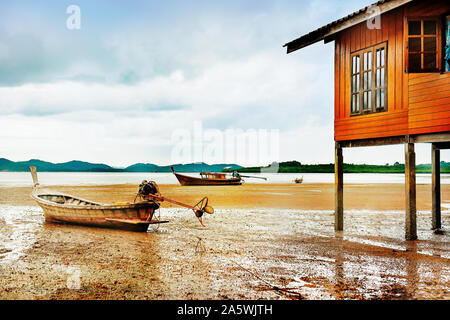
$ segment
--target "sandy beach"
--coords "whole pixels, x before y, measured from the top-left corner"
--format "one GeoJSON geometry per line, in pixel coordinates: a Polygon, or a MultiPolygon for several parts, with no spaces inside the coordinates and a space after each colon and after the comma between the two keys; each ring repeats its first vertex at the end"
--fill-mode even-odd
{"type": "MultiPolygon", "coordinates": [[[[430,185],[417,185],[418,241],[404,241],[404,184],[344,185],[344,232],[334,232],[334,184],[247,184],[242,186],[216,187],[184,187],[173,185],[160,185],[161,193],[170,198],[193,204],[206,195],[217,212],[204,218],[205,228],[201,226],[191,211],[164,203],[160,211],[161,218],[171,222],[142,233],[45,223],[41,210],[29,196],[31,187],[0,188],[0,299],[325,299],[450,299],[450,214],[446,206],[450,204],[450,185],[442,185],[443,232],[437,234],[431,231],[431,198],[430,185]]],[[[111,186],[51,187],[56,190],[100,202],[133,201],[137,188],[133,185],[115,185],[111,186]]]]}
{"type": "MultiPolygon", "coordinates": [[[[212,205],[216,208],[242,208],[246,209],[263,208],[314,210],[334,210],[334,184],[245,184],[241,186],[223,186],[219,187],[197,186],[159,185],[161,193],[165,196],[187,203],[194,203],[204,196],[208,196],[212,205]]],[[[385,184],[346,184],[344,192],[345,209],[362,210],[404,210],[404,184],[385,184]]],[[[105,203],[113,203],[117,201],[133,201],[138,188],[136,185],[109,185],[105,186],[52,186],[51,188],[58,191],[105,203]]],[[[0,204],[33,206],[37,204],[29,196],[32,187],[0,187],[0,204]]],[[[431,210],[431,186],[427,184],[417,184],[417,210],[431,210]]],[[[450,185],[441,185],[442,203],[450,202],[450,185]]],[[[174,207],[169,203],[164,203],[162,207],[174,207]]]]}

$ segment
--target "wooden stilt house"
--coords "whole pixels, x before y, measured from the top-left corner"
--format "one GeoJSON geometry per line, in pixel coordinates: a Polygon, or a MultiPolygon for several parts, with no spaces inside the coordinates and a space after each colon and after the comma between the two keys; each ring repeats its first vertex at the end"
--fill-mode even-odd
{"type": "Polygon", "coordinates": [[[406,203],[405,236],[407,240],[417,239],[416,220],[415,143],[431,143],[432,175],[432,229],[441,228],[440,199],[440,149],[450,149],[450,0],[384,0],[373,4],[285,44],[288,54],[322,40],[326,43],[335,41],[335,88],[334,101],[335,177],[336,190],[335,201],[335,230],[343,230],[343,148],[400,144],[405,146],[405,178],[406,203]]]}

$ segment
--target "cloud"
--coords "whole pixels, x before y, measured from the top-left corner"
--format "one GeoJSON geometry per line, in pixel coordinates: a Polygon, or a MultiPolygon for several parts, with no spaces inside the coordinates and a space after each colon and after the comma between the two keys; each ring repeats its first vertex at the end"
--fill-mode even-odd
{"type": "MultiPolygon", "coordinates": [[[[183,1],[169,2],[163,5],[156,2],[139,2],[126,7],[119,3],[107,2],[94,4],[84,1],[79,3],[82,13],[82,28],[78,31],[68,31],[64,22],[67,17],[64,5],[52,6],[47,3],[20,2],[6,7],[0,13],[1,22],[0,29],[0,86],[14,86],[29,83],[49,83],[59,81],[74,81],[130,84],[182,70],[187,77],[197,75],[217,63],[238,60],[263,52],[284,53],[282,44],[310,28],[319,17],[313,14],[312,19],[299,19],[298,12],[304,11],[309,5],[303,2],[279,2],[265,1],[251,6],[251,2],[231,1],[225,4],[215,2],[189,3],[183,1]]],[[[323,4],[309,10],[324,10],[327,6],[323,4]]]]}
{"type": "Polygon", "coordinates": [[[171,131],[157,124],[158,120],[166,120],[169,115],[165,114],[156,121],[150,114],[141,114],[141,117],[131,119],[125,116],[107,112],[82,112],[75,114],[69,114],[39,117],[35,116],[11,115],[0,117],[0,140],[3,144],[0,157],[4,157],[15,160],[37,158],[57,162],[69,161],[75,159],[94,162],[101,162],[119,166],[125,166],[137,162],[148,162],[166,164],[170,161],[170,151],[171,131]]]}
{"type": "Polygon", "coordinates": [[[315,93],[323,89],[324,81],[332,82],[324,72],[315,77],[315,81],[311,81],[303,76],[314,73],[319,67],[323,72],[328,65],[318,66],[298,60],[292,62],[272,54],[259,54],[247,58],[230,62],[222,62],[211,66],[195,77],[187,78],[181,69],[167,76],[161,76],[133,84],[111,84],[64,81],[52,83],[35,83],[12,87],[0,87],[0,108],[3,114],[47,115],[89,110],[123,112],[146,112],[183,110],[191,115],[187,118],[211,120],[220,128],[235,124],[254,124],[266,120],[268,114],[273,114],[271,127],[288,127],[298,125],[307,110],[321,105],[323,110],[332,109],[332,105],[323,105],[315,93]],[[234,123],[216,121],[222,117],[229,118],[229,114],[237,119],[234,123]],[[253,123],[241,119],[254,119],[253,123]]]}

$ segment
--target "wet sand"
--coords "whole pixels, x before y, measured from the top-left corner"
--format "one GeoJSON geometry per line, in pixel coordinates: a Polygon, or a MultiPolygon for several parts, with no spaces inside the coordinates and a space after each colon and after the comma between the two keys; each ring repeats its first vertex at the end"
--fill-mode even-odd
{"type": "MultiPolygon", "coordinates": [[[[431,229],[431,194],[429,185],[417,185],[418,241],[404,241],[404,184],[346,185],[344,191],[344,232],[334,232],[334,184],[249,185],[224,187],[202,187],[160,186],[162,195],[193,204],[203,196],[208,196],[217,213],[204,218],[206,228],[202,228],[191,211],[164,203],[160,212],[161,218],[171,221],[145,233],[136,233],[114,230],[44,223],[41,209],[29,197],[31,187],[0,188],[0,299],[298,299],[450,299],[450,213],[446,207],[450,202],[450,185],[442,185],[443,233],[435,234],[431,229]]],[[[56,190],[103,202],[133,201],[137,186],[112,186],[52,187],[56,190]]]]}

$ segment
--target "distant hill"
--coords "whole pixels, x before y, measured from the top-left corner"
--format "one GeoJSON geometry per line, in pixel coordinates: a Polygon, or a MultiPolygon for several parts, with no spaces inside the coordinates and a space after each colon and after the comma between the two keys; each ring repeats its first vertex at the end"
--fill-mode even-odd
{"type": "Polygon", "coordinates": [[[4,158],[0,158],[0,171],[14,171],[18,172],[29,171],[29,166],[36,166],[37,170],[43,172],[49,171],[50,172],[106,172],[122,171],[120,169],[116,169],[104,164],[98,164],[80,161],[73,161],[62,163],[57,163],[57,164],[40,160],[34,159],[28,161],[14,162],[4,158]]]}
{"type": "MultiPolygon", "coordinates": [[[[52,163],[36,159],[32,159],[28,161],[15,162],[4,158],[0,158],[0,171],[19,172],[28,172],[30,166],[36,166],[38,171],[43,172],[171,172],[170,165],[166,166],[161,166],[148,163],[137,163],[121,169],[112,167],[108,165],[73,160],[65,163],[52,163]]],[[[173,166],[176,172],[199,172],[203,171],[218,172],[229,172],[235,170],[242,173],[252,173],[261,172],[261,169],[270,167],[244,167],[234,164],[215,164],[211,165],[201,162],[197,163],[183,164],[174,164],[173,166]]],[[[290,161],[286,162],[280,162],[278,172],[283,173],[334,173],[334,164],[302,164],[297,161],[290,161]]],[[[404,173],[404,164],[397,163],[390,165],[344,164],[344,173],[404,173]]],[[[431,164],[420,164],[416,166],[416,173],[431,173],[431,164]]],[[[450,173],[450,162],[441,161],[441,173],[450,173]]]]}
{"type": "Polygon", "coordinates": [[[159,168],[157,165],[151,164],[138,163],[127,167],[127,168],[124,169],[124,171],[129,172],[152,172],[158,169],[159,168]]]}
{"type": "MultiPolygon", "coordinates": [[[[278,172],[283,173],[334,173],[334,164],[312,164],[314,165],[302,164],[297,161],[290,161],[286,162],[280,162],[278,172]]],[[[349,164],[344,164],[343,169],[345,173],[405,173],[405,165],[397,162],[392,165],[387,164],[385,165],[349,164]]],[[[431,173],[431,164],[420,164],[416,166],[416,173],[431,173]]],[[[237,169],[238,172],[245,173],[252,173],[261,172],[261,168],[268,168],[269,166],[265,167],[249,167],[237,169]]],[[[441,173],[450,173],[450,162],[441,161],[441,173]]],[[[223,170],[226,172],[230,170],[223,170]]]]}
{"type": "MultiPolygon", "coordinates": [[[[201,162],[202,163],[180,164],[174,164],[173,166],[175,171],[180,172],[199,172],[204,171],[217,172],[221,172],[225,168],[230,167],[230,169],[237,170],[243,167],[235,164],[215,164],[211,165],[201,162]]],[[[123,170],[126,172],[171,172],[171,166],[160,166],[153,164],[147,164],[140,163],[129,166],[123,170]]]]}
{"type": "MultiPolygon", "coordinates": [[[[28,172],[30,166],[36,166],[37,170],[41,172],[171,172],[170,166],[160,166],[153,164],[148,164],[140,163],[134,164],[123,169],[114,168],[105,164],[99,164],[80,161],[71,161],[63,163],[53,163],[35,159],[27,161],[15,162],[4,158],[0,158],[0,171],[19,172],[28,172]]],[[[235,170],[243,167],[235,164],[217,164],[211,165],[204,163],[192,163],[190,164],[177,164],[173,165],[175,170],[181,172],[199,172],[203,171],[220,172],[226,167],[230,167],[235,170]]]]}

